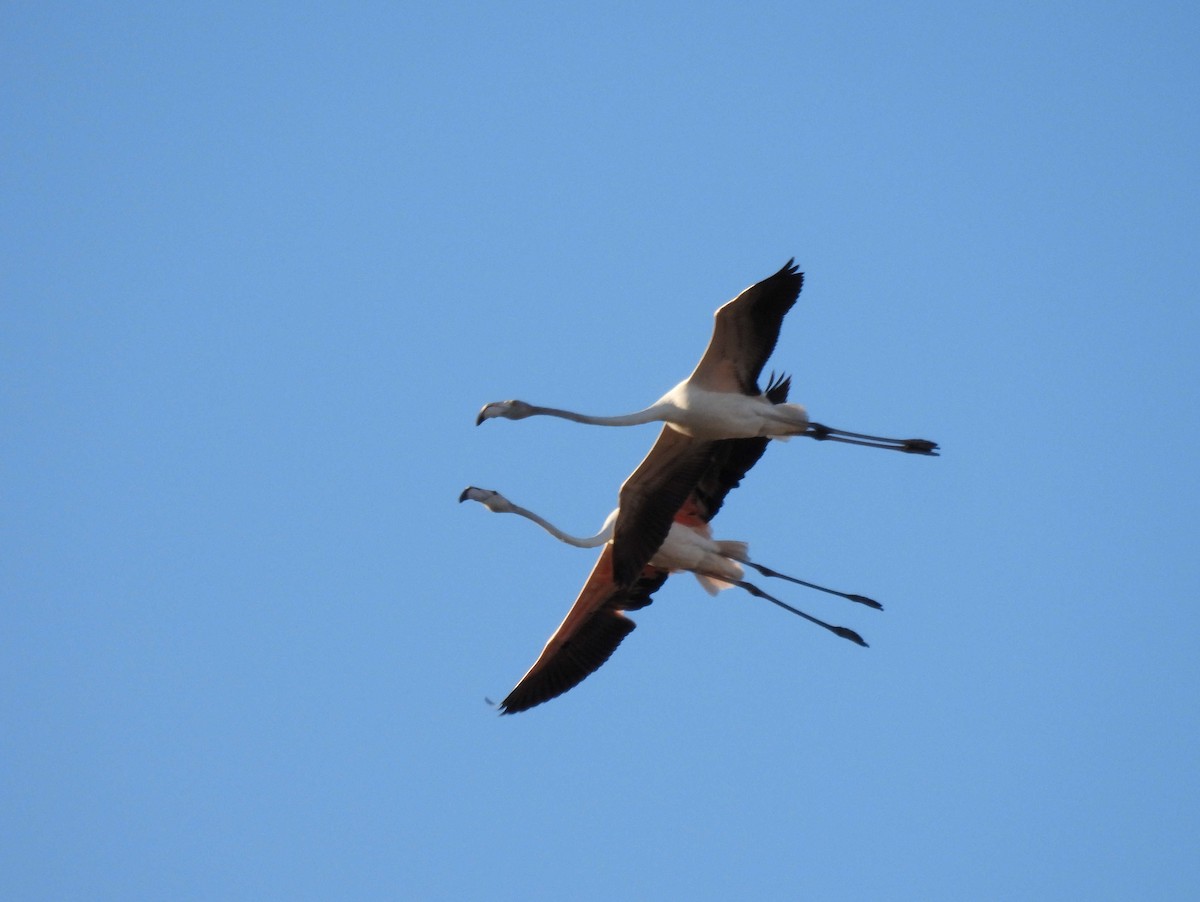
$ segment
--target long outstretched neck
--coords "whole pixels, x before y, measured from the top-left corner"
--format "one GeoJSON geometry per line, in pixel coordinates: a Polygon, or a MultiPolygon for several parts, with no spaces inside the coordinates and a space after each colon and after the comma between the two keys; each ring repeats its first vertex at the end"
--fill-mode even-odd
{"type": "Polygon", "coordinates": [[[840,597],[881,611],[884,607],[878,602],[868,597],[856,594],[843,592],[783,574],[744,558],[739,562],[756,570],[764,576],[785,580],[815,590],[840,597]]]}
{"type": "Polygon", "coordinates": [[[512,504],[509,512],[519,515],[537,524],[559,540],[576,547],[587,548],[597,547],[604,544],[611,539],[613,532],[613,524],[611,520],[607,522],[600,532],[590,537],[579,537],[571,535],[563,531],[539,515],[527,509],[512,504]]]}
{"type": "Polygon", "coordinates": [[[604,426],[633,426],[663,420],[667,409],[662,405],[657,404],[642,410],[627,414],[612,416],[594,416],[556,408],[530,406],[530,415],[542,415],[551,416],[585,424],[604,426]]]}
{"type": "Polygon", "coordinates": [[[866,643],[858,633],[848,628],[834,625],[819,619],[787,604],[763,591],[753,584],[744,581],[727,579],[724,581],[733,583],[753,595],[765,599],[842,638],[846,639],[864,647],[868,647],[866,643]]]}

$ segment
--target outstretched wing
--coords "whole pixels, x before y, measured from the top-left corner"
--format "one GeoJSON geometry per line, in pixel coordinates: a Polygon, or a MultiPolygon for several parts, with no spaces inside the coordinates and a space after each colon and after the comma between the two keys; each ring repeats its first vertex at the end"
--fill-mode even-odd
{"type": "MultiPolygon", "coordinates": [[[[705,442],[690,438],[665,425],[654,446],[620,490],[618,518],[614,530],[614,578],[619,585],[626,585],[638,576],[661,546],[677,513],[689,498],[696,504],[696,512],[707,522],[720,510],[725,497],[757,462],[766,449],[769,439],[761,437],[705,442]]],[[[786,402],[790,385],[790,377],[773,375],[764,394],[773,404],[786,402]]]]}
{"type": "Polygon", "coordinates": [[[639,576],[666,538],[675,515],[710,465],[714,443],[694,439],[664,425],[654,446],[622,486],[619,493],[619,511],[613,533],[614,577],[617,585],[629,585],[639,576]]]}
{"type": "Polygon", "coordinates": [[[803,285],[803,274],[790,259],[778,272],[748,288],[716,311],[713,335],[699,363],[689,378],[690,383],[709,390],[758,394],[757,382],[762,370],[775,347],[784,317],[796,301],[803,285]]]}
{"type": "Polygon", "coordinates": [[[636,624],[622,612],[644,608],[668,577],[667,571],[648,568],[629,588],[619,588],[614,584],[612,574],[612,545],[606,545],[578,597],[563,621],[550,638],[534,664],[499,706],[501,714],[511,714],[526,710],[570,690],[603,665],[636,624]]]}

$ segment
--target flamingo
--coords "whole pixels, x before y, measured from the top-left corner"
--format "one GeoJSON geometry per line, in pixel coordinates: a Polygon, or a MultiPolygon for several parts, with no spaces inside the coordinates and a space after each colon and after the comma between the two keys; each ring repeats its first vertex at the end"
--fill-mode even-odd
{"type": "MultiPolygon", "coordinates": [[[[669,519],[662,550],[656,544],[631,580],[621,581],[615,576],[615,542],[603,537],[616,534],[621,518],[610,516],[597,536],[582,539],[566,534],[533,512],[518,509],[497,493],[469,486],[458,500],[476,500],[495,511],[521,513],[570,544],[604,544],[601,554],[568,614],[547,642],[537,660],[500,705],[501,714],[518,713],[568,691],[600,667],[636,625],[624,612],[646,607],[673,569],[689,569],[708,590],[734,583],[851,641],[867,645],[856,632],[817,620],[741,580],[736,566],[749,556],[745,543],[714,543],[707,525],[722,507],[725,498],[765,452],[768,441],[765,437],[708,443],[703,468],[683,502],[669,519]]],[[[772,379],[767,394],[774,404],[785,402],[790,381],[772,379]]],[[[875,607],[882,607],[872,600],[795,580],[796,582],[875,607]]],[[[762,568],[764,575],[793,579],[762,568]]]]}
{"type": "Polygon", "coordinates": [[[803,276],[792,259],[773,275],[749,287],[716,311],[714,331],[704,354],[693,372],[648,408],[619,416],[595,416],[513,400],[488,403],[477,414],[476,425],[493,418],[522,419],[533,416],[550,416],[592,425],[629,426],[661,421],[682,435],[703,441],[756,437],[788,438],[796,435],[936,457],[938,444],[925,439],[893,439],[850,432],[811,422],[803,405],[772,403],[756,383],[776,344],[784,316],[795,303],[803,285],[803,276]]]}
{"type": "Polygon", "coordinates": [[[734,584],[864,648],[868,645],[856,631],[818,619],[780,600],[741,578],[741,564],[746,564],[769,576],[775,576],[879,609],[879,603],[863,596],[847,594],[780,574],[746,559],[746,543],[714,540],[694,501],[686,505],[660,550],[630,587],[619,586],[612,576],[612,545],[602,537],[611,531],[611,516],[597,537],[579,538],[564,533],[537,515],[513,504],[498,493],[469,486],[458,499],[479,501],[493,511],[515,513],[530,518],[562,540],[580,547],[605,546],[573,606],[546,644],[535,662],[499,706],[501,714],[518,713],[570,690],[605,663],[621,642],[637,625],[623,613],[645,607],[672,572],[691,571],[711,595],[734,584]]]}
{"type": "Polygon", "coordinates": [[[924,439],[892,439],[841,430],[810,421],[804,406],[780,400],[778,388],[781,384],[786,398],[788,379],[770,380],[766,391],[759,390],[758,379],[777,341],[783,318],[797,300],[804,279],[792,259],[773,275],[751,286],[716,311],[714,330],[708,346],[692,374],[650,407],[622,416],[598,417],[513,400],[486,404],[477,416],[476,425],[493,418],[521,419],[542,414],[595,425],[627,426],[659,421],[665,423],[653,448],[620,490],[619,511],[613,534],[613,575],[619,586],[631,586],[667,536],[674,517],[711,461],[714,443],[727,440],[807,437],[931,456],[937,456],[938,444],[924,439]]]}
{"type": "MultiPolygon", "coordinates": [[[[741,541],[713,539],[711,528],[701,513],[701,507],[695,499],[690,499],[673,519],[667,537],[649,562],[651,568],[673,572],[690,571],[710,596],[732,586],[740,586],[753,593],[754,587],[742,582],[743,566],[748,566],[765,576],[777,578],[882,610],[881,603],[861,595],[842,592],[780,573],[750,559],[748,543],[741,541]]],[[[594,548],[611,542],[619,511],[615,510],[606,518],[599,532],[591,536],[581,537],[567,533],[535,512],[515,504],[497,491],[468,486],[460,495],[459,502],[476,501],[493,512],[515,514],[533,522],[564,543],[581,548],[594,548]]]]}

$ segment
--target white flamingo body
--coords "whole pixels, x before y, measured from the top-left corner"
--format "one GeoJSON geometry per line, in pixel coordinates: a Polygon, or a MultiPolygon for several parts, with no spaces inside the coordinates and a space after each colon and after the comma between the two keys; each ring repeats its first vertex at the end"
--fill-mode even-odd
{"type": "Polygon", "coordinates": [[[774,404],[763,394],[752,395],[712,390],[685,380],[677,385],[650,408],[662,412],[662,419],[673,429],[691,438],[704,441],[756,437],[783,438],[805,434],[810,424],[805,407],[794,403],[774,404]]]}
{"type": "Polygon", "coordinates": [[[748,556],[749,548],[746,542],[713,539],[711,529],[707,524],[687,525],[675,520],[657,554],[651,559],[650,566],[673,572],[690,571],[707,593],[714,595],[741,582],[745,574],[741,561],[748,556]]]}

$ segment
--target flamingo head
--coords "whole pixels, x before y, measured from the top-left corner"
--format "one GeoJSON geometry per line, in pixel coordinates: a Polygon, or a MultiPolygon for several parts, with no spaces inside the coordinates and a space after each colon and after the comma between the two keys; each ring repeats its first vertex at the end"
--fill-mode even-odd
{"type": "Polygon", "coordinates": [[[512,512],[512,503],[498,492],[469,485],[460,495],[459,502],[471,500],[482,504],[494,512],[512,512]]]}
{"type": "Polygon", "coordinates": [[[488,419],[500,417],[510,419],[521,419],[531,416],[533,412],[532,406],[525,402],[517,400],[506,401],[489,403],[483,407],[477,416],[476,426],[488,419]]]}

